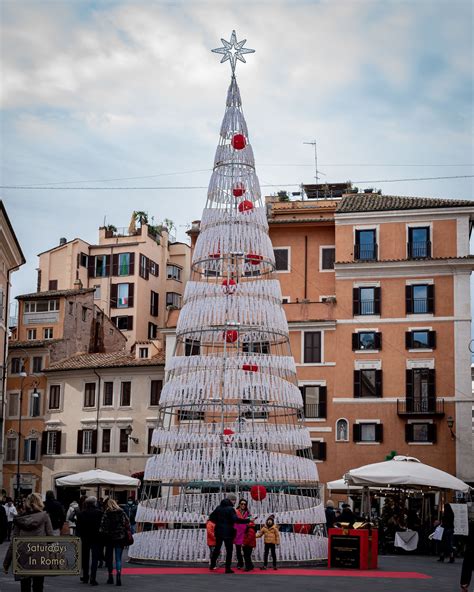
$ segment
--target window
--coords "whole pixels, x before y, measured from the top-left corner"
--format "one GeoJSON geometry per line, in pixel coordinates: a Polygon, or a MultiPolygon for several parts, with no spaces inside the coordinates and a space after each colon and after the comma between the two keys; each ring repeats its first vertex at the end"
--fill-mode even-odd
{"type": "Polygon", "coordinates": [[[61,450],[61,431],[57,430],[52,431],[43,432],[42,441],[42,454],[51,455],[60,454],[61,450]]]}
{"type": "Polygon", "coordinates": [[[300,387],[303,399],[304,409],[304,414],[305,418],[326,418],[327,396],[327,391],[326,386],[318,385],[305,385],[300,387]]]}
{"type": "Polygon", "coordinates": [[[406,370],[406,403],[407,411],[414,413],[428,413],[436,410],[436,378],[434,369],[424,368],[416,368],[406,370]]]}
{"type": "Polygon", "coordinates": [[[150,273],[156,277],[160,276],[159,275],[159,266],[156,262],[149,260],[149,269],[150,273]]]}
{"type": "Polygon", "coordinates": [[[157,337],[158,327],[156,324],[149,322],[148,325],[148,339],[156,339],[157,337]]]}
{"type": "Polygon", "coordinates": [[[326,442],[322,441],[312,441],[312,448],[311,446],[313,460],[325,461],[327,457],[327,449],[326,442]]]}
{"type": "Polygon", "coordinates": [[[343,418],[337,420],[336,425],[336,442],[345,442],[349,441],[349,425],[347,420],[343,418]]]}
{"type": "Polygon", "coordinates": [[[10,437],[10,436],[6,438],[5,463],[11,463],[16,462],[17,456],[17,441],[18,443],[17,437],[10,437]]]}
{"type": "Polygon", "coordinates": [[[111,449],[111,429],[107,428],[103,428],[105,429],[102,429],[102,453],[110,453],[111,449]]]}
{"type": "Polygon", "coordinates": [[[30,340],[36,340],[37,330],[35,329],[28,329],[27,332],[27,339],[30,340]]]}
{"type": "Polygon", "coordinates": [[[83,430],[82,433],[82,453],[85,454],[92,454],[92,450],[93,430],[83,430]]]}
{"type": "Polygon", "coordinates": [[[406,286],[406,314],[421,314],[434,313],[434,284],[417,284],[415,285],[410,285],[406,286]]]}
{"type": "Polygon", "coordinates": [[[382,334],[378,332],[374,331],[363,331],[352,334],[352,347],[353,351],[358,350],[380,350],[382,342],[382,334]]]}
{"type": "Polygon", "coordinates": [[[420,442],[431,443],[436,443],[436,425],[431,423],[416,423],[410,423],[405,426],[405,441],[408,443],[416,443],[420,442]]]}
{"type": "Polygon", "coordinates": [[[111,381],[106,381],[108,382],[104,382],[103,399],[103,406],[113,406],[113,389],[114,383],[111,381]]]}
{"type": "Polygon", "coordinates": [[[49,327],[43,329],[43,338],[46,340],[53,339],[53,328],[49,327]]]}
{"type": "Polygon", "coordinates": [[[39,417],[41,414],[41,394],[38,392],[35,393],[34,391],[30,394],[29,407],[29,416],[32,417],[39,417]]]}
{"type": "Polygon", "coordinates": [[[369,230],[356,230],[356,243],[354,246],[354,258],[357,260],[363,260],[368,261],[377,259],[376,229],[371,229],[369,230]]]}
{"type": "Polygon", "coordinates": [[[95,394],[96,384],[94,383],[86,383],[85,385],[84,400],[84,407],[86,408],[95,407],[95,394]]]}
{"type": "Polygon", "coordinates": [[[120,429],[120,433],[119,450],[120,453],[128,453],[128,446],[129,438],[127,433],[127,429],[120,429]]]}
{"type": "Polygon", "coordinates": [[[139,276],[146,280],[150,279],[149,278],[150,268],[150,261],[145,255],[141,254],[140,253],[139,260],[139,276]]]}
{"type": "Polygon", "coordinates": [[[88,268],[88,255],[82,252],[81,251],[79,258],[79,260],[80,266],[88,268]]]}
{"type": "Polygon", "coordinates": [[[116,317],[112,317],[112,320],[115,324],[118,329],[122,331],[132,330],[133,328],[133,316],[118,316],[116,317]]]}
{"type": "Polygon", "coordinates": [[[117,284],[117,308],[127,308],[129,305],[129,284],[117,284]]]}
{"type": "Polygon", "coordinates": [[[36,462],[38,458],[38,440],[35,438],[28,438],[24,440],[24,462],[36,462]]]}
{"type": "Polygon", "coordinates": [[[152,290],[150,293],[150,315],[156,317],[158,316],[159,312],[159,294],[155,292],[152,290]]]}
{"type": "Polygon", "coordinates": [[[60,409],[60,385],[50,385],[49,390],[49,399],[48,406],[49,410],[55,410],[60,409]]]}
{"type": "Polygon", "coordinates": [[[381,291],[380,287],[355,287],[353,290],[353,315],[380,315],[381,291]]]}
{"type": "Polygon", "coordinates": [[[166,295],[166,306],[168,306],[179,309],[181,306],[181,295],[177,293],[171,292],[167,292],[166,295]]]}
{"type": "Polygon", "coordinates": [[[110,265],[110,260],[109,256],[105,255],[98,255],[91,259],[96,262],[95,263],[94,277],[106,277],[110,275],[109,267],[110,265]]]}
{"type": "Polygon", "coordinates": [[[413,259],[421,259],[431,257],[430,227],[408,227],[408,243],[407,248],[408,258],[413,259]]]}
{"type": "Polygon", "coordinates": [[[354,442],[379,442],[379,443],[383,441],[383,425],[378,423],[372,422],[366,422],[362,423],[358,423],[354,424],[353,429],[353,438],[354,442]]]}
{"type": "Polygon", "coordinates": [[[33,365],[32,363],[33,369],[33,373],[41,373],[42,371],[43,361],[43,357],[41,356],[34,356],[33,359],[33,365]]]}
{"type": "Polygon", "coordinates": [[[163,381],[161,380],[152,380],[151,382],[150,395],[150,406],[158,406],[159,404],[162,389],[163,385],[163,381]]]}
{"type": "Polygon", "coordinates": [[[21,358],[16,357],[11,359],[10,367],[11,369],[11,374],[17,374],[21,373],[23,369],[22,358],[21,358]]]}
{"type": "Polygon", "coordinates": [[[51,291],[56,291],[58,288],[58,280],[49,280],[48,285],[48,290],[51,291]]]}
{"type": "Polygon", "coordinates": [[[167,279],[173,279],[177,281],[181,281],[181,277],[182,269],[179,267],[175,265],[167,265],[167,279]]]}
{"type": "Polygon", "coordinates": [[[187,356],[200,355],[200,341],[198,340],[189,339],[185,339],[185,356],[187,356]]]}
{"type": "Polygon", "coordinates": [[[68,304],[69,310],[69,314],[72,315],[73,315],[74,311],[74,303],[71,301],[69,301],[68,304]]]}
{"type": "Polygon", "coordinates": [[[275,262],[275,266],[276,271],[289,271],[289,248],[275,248],[274,251],[275,262]]]}
{"type": "Polygon", "coordinates": [[[382,397],[382,370],[371,369],[354,370],[354,397],[358,398],[375,397],[382,397]]]}
{"type": "Polygon", "coordinates": [[[55,299],[53,300],[47,300],[29,301],[25,302],[24,307],[24,312],[27,313],[48,312],[59,311],[59,299],[55,299]]]}
{"type": "Polygon", "coordinates": [[[7,408],[8,417],[17,417],[19,414],[19,393],[10,393],[8,396],[8,410],[7,408]]]}
{"type": "Polygon", "coordinates": [[[84,323],[87,319],[87,307],[83,306],[82,307],[82,320],[84,323]]]}
{"type": "Polygon", "coordinates": [[[259,419],[268,419],[268,400],[246,399],[242,399],[242,410],[241,417],[244,419],[250,419],[254,420],[259,419]]]}
{"type": "Polygon", "coordinates": [[[426,330],[412,330],[405,333],[406,339],[406,349],[432,349],[436,348],[436,331],[426,330]]]}
{"type": "Polygon", "coordinates": [[[147,347],[140,347],[139,350],[139,358],[142,359],[147,359],[149,356],[149,348],[147,347]]]}
{"type": "Polygon", "coordinates": [[[327,271],[330,270],[334,270],[335,258],[335,247],[321,247],[321,270],[327,271]]]}
{"type": "Polygon", "coordinates": [[[304,352],[303,363],[321,363],[321,331],[315,332],[304,332],[304,352]]]}
{"type": "Polygon", "coordinates": [[[93,285],[94,289],[95,289],[93,298],[95,299],[93,300],[101,300],[101,286],[99,285],[93,285]]]}
{"type": "Polygon", "coordinates": [[[154,429],[149,427],[148,430],[148,454],[153,454],[154,452],[154,447],[152,444],[153,435],[154,429]]]}
{"type": "Polygon", "coordinates": [[[126,381],[121,383],[120,406],[125,407],[127,407],[131,405],[131,383],[130,381],[126,381]]]}
{"type": "Polygon", "coordinates": [[[122,253],[118,254],[118,271],[117,275],[121,276],[125,276],[130,275],[130,253],[122,253]]]}
{"type": "Polygon", "coordinates": [[[248,342],[249,341],[242,343],[242,351],[245,353],[269,354],[270,354],[270,343],[266,341],[254,341],[248,342]]]}

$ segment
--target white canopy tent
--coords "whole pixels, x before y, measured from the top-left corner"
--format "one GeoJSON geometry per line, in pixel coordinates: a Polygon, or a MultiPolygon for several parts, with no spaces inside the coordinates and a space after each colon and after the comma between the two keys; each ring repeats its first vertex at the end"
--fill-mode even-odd
{"type": "Polygon", "coordinates": [[[138,487],[140,483],[139,479],[100,469],[95,469],[70,475],[56,479],[56,485],[59,486],[81,487],[88,486],[102,486],[100,485],[116,487],[138,487]]]}

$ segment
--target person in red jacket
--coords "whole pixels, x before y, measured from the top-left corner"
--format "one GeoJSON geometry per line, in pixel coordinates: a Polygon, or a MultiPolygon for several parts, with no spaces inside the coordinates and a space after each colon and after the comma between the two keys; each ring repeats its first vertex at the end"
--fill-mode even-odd
{"type": "Polygon", "coordinates": [[[245,532],[243,540],[243,547],[242,547],[245,565],[244,571],[252,571],[254,567],[252,560],[252,554],[253,550],[256,546],[256,526],[252,520],[247,526],[245,532]]]}
{"type": "Polygon", "coordinates": [[[209,548],[210,554],[210,561],[216,545],[215,528],[215,523],[214,523],[209,520],[208,520],[206,524],[207,540],[207,544],[209,548]]]}

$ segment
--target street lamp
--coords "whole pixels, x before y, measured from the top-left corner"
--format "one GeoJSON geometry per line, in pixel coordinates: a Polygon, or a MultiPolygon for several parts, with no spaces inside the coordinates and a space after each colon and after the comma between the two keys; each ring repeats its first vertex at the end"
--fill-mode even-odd
{"type": "Polygon", "coordinates": [[[20,497],[21,466],[20,468],[21,458],[20,454],[21,448],[21,439],[22,417],[22,407],[24,384],[25,380],[29,377],[34,377],[35,379],[33,383],[34,389],[32,394],[33,398],[38,399],[39,395],[37,388],[37,377],[33,374],[27,374],[25,370],[22,364],[22,370],[20,373],[21,380],[20,385],[19,414],[18,421],[18,439],[17,462],[16,485],[16,496],[18,501],[20,497]]]}
{"type": "Polygon", "coordinates": [[[454,418],[451,416],[449,416],[446,421],[447,421],[447,425],[450,431],[452,440],[455,440],[456,436],[455,432],[453,430],[454,422],[454,418]]]}
{"type": "Polygon", "coordinates": [[[140,438],[131,436],[133,429],[131,425],[129,425],[125,428],[125,432],[129,439],[133,441],[136,445],[139,441],[139,439],[140,438]]]}

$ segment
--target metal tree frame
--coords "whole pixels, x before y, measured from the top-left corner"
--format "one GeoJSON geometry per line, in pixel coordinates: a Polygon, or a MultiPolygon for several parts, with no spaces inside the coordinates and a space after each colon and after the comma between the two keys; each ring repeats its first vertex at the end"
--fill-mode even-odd
{"type": "MultiPolygon", "coordinates": [[[[273,248],[269,238],[266,211],[262,199],[235,74],[236,59],[244,61],[240,53],[245,42],[238,42],[234,33],[219,51],[231,63],[232,74],[208,195],[192,260],[192,278],[187,284],[177,327],[175,353],[166,366],[166,383],[161,394],[158,423],[151,440],[156,453],[146,463],[143,492],[137,513],[138,532],[128,555],[133,559],[160,561],[209,562],[205,525],[207,518],[226,492],[232,491],[248,501],[251,513],[261,525],[273,513],[281,531],[280,561],[300,562],[327,558],[324,509],[321,502],[317,467],[312,458],[310,433],[304,424],[302,396],[297,384],[295,363],[290,350],[288,326],[283,309],[279,282],[272,277],[275,267],[273,248]],[[253,485],[264,485],[268,493],[263,501],[254,501],[249,492],[253,485]],[[234,147],[236,134],[244,145],[234,147]],[[234,47],[234,56],[226,53],[234,47]]],[[[261,560],[261,548],[257,545],[256,558],[261,560]]]]}

